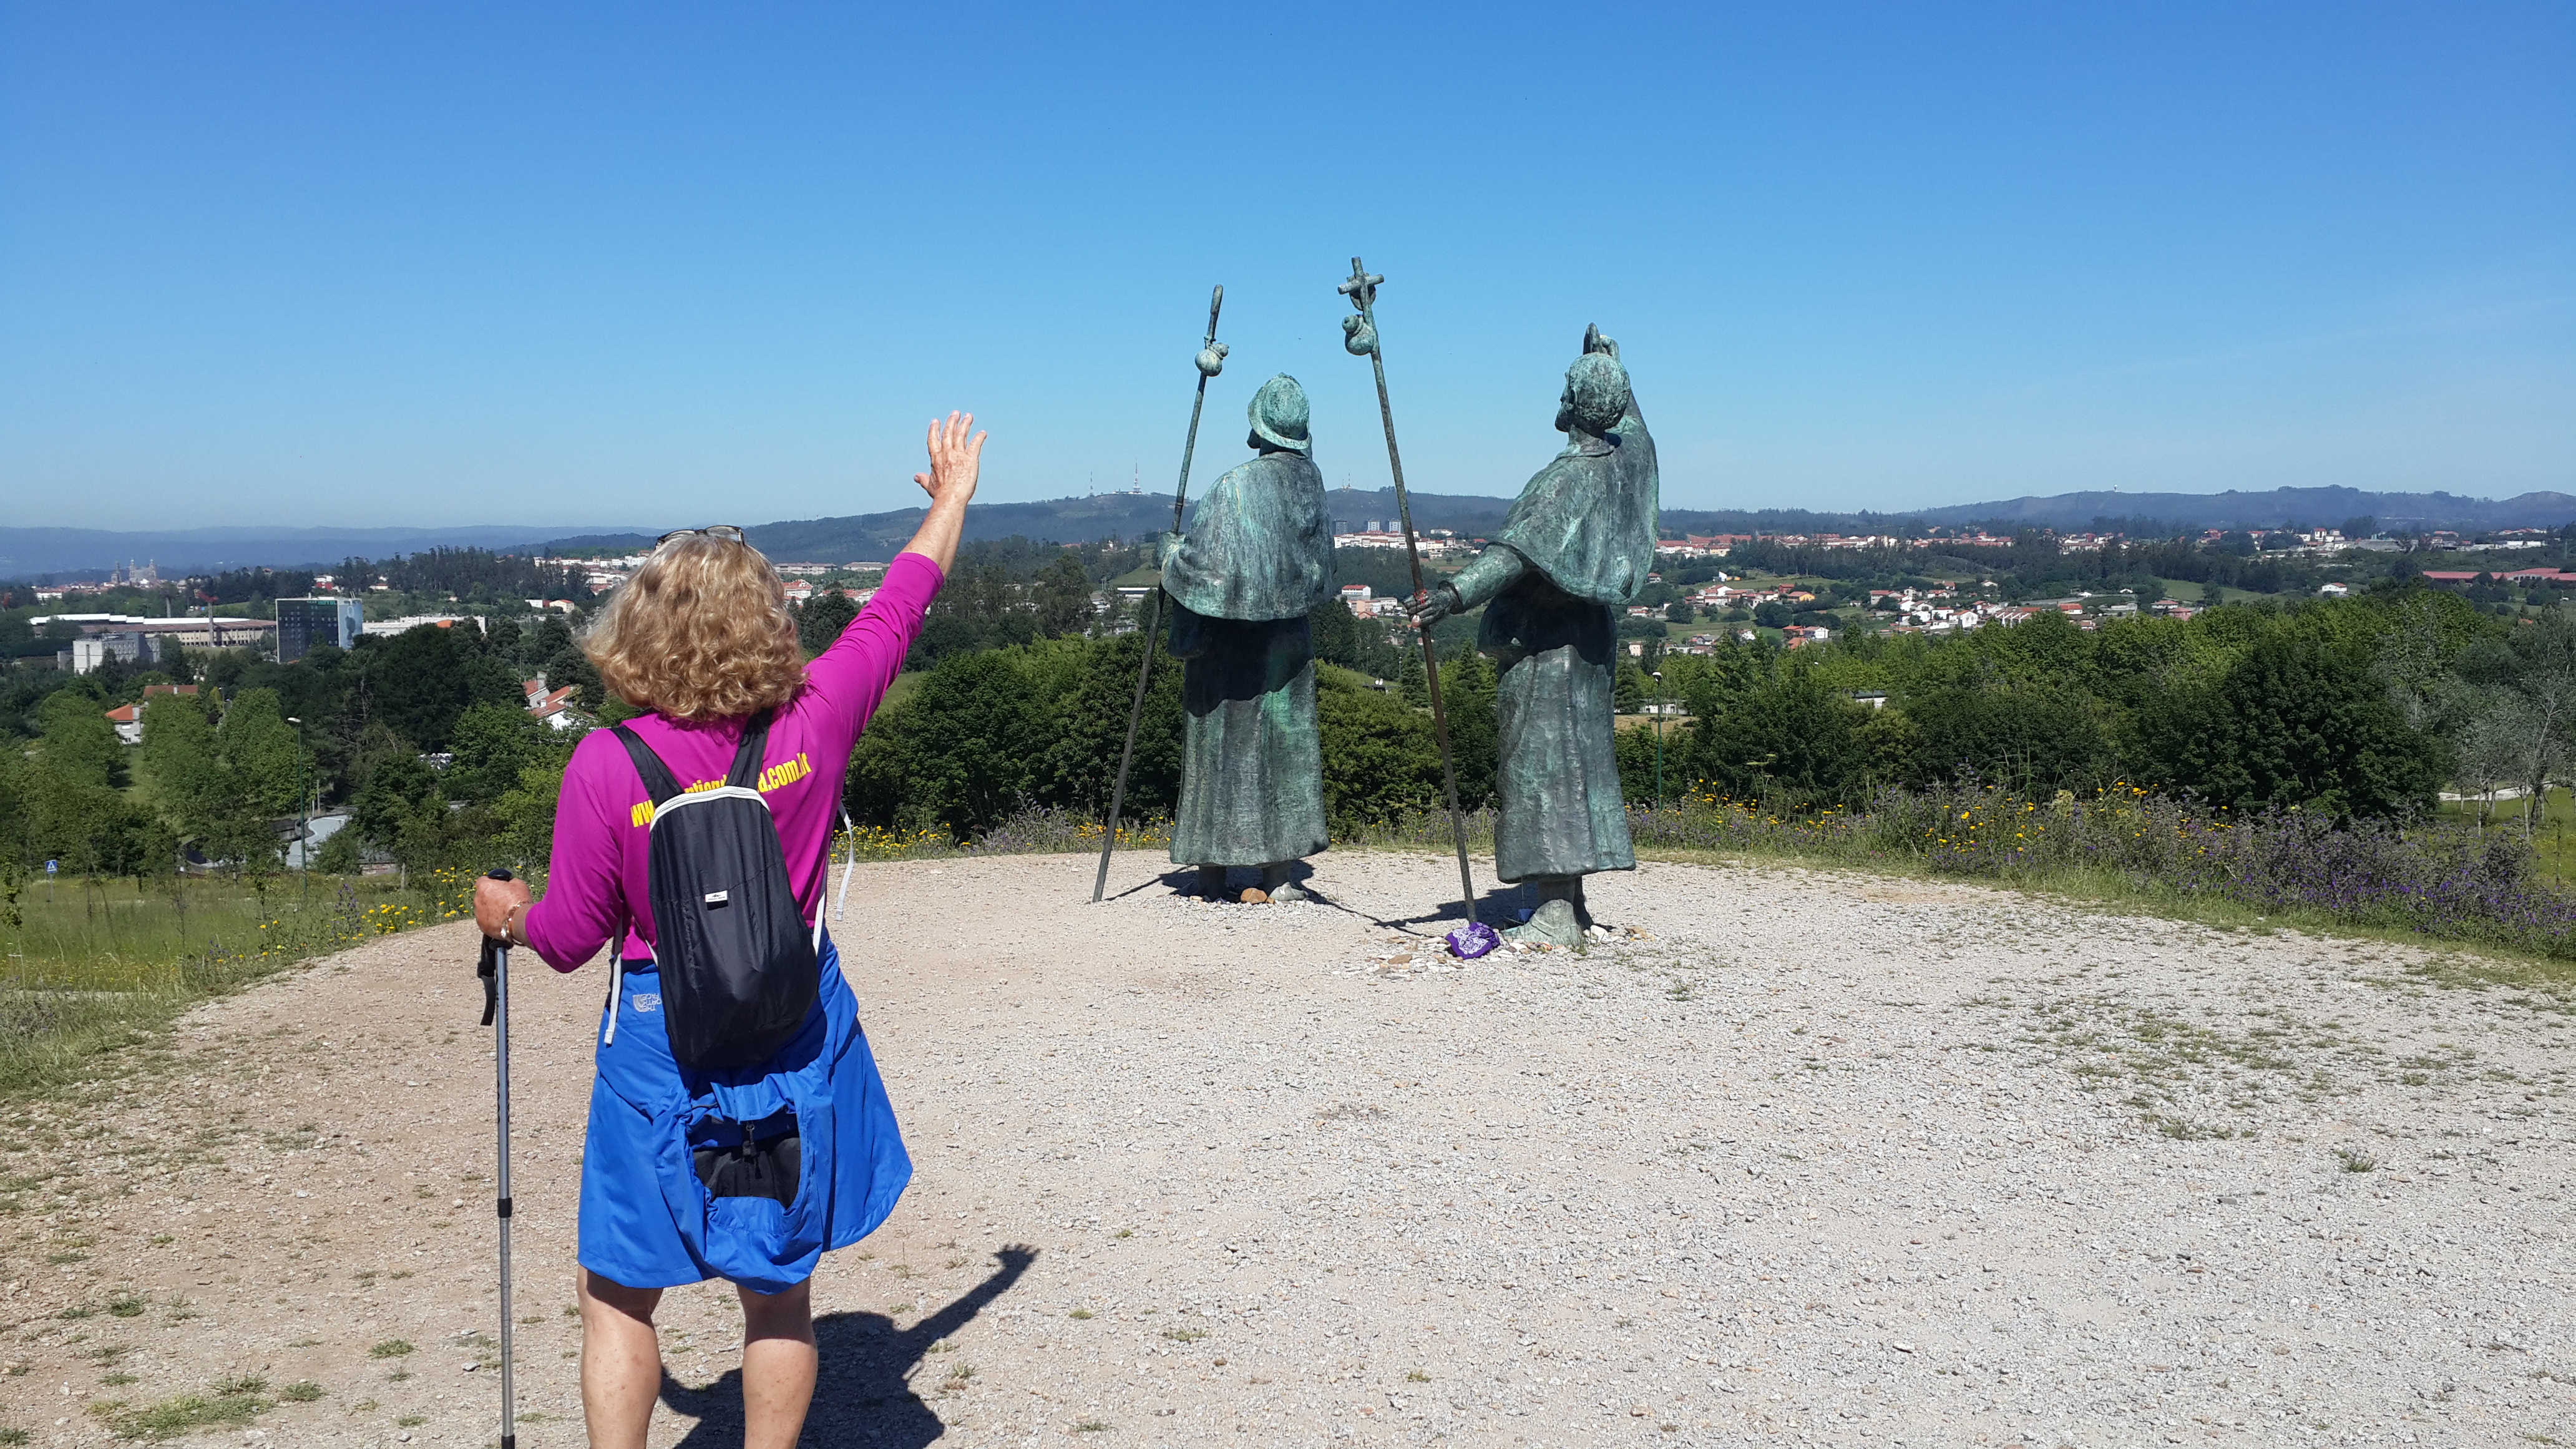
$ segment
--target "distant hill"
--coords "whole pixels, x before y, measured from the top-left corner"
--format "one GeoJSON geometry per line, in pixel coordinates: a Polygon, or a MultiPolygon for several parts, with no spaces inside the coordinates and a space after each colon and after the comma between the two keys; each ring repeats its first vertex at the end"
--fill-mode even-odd
{"type": "Polygon", "coordinates": [[[467,525],[450,528],[378,528],[372,529],[227,527],[145,532],[58,528],[0,528],[0,579],[106,570],[128,562],[156,564],[164,575],[172,576],[259,565],[284,568],[334,565],[351,556],[379,558],[442,546],[525,550],[560,530],[526,526],[467,525]]]}
{"type": "MultiPolygon", "coordinates": [[[[2559,527],[2576,521],[2576,495],[2537,491],[2502,500],[2322,487],[2207,495],[2095,491],[1938,507],[1904,513],[1664,509],[1665,536],[1735,532],[1887,532],[1907,522],[2082,530],[2106,519],[2132,533],[2208,528],[2331,526],[2369,515],[2384,529],[2559,527]]],[[[503,549],[631,550],[651,545],[661,529],[609,529],[569,534],[557,529],[472,524],[455,528],[307,529],[241,527],[130,533],[80,529],[0,528],[0,579],[101,571],[130,560],[156,562],[166,575],[261,564],[279,567],[332,565],[351,555],[380,558],[444,545],[503,549]]],[[[1112,493],[1029,502],[976,504],[968,512],[966,536],[970,541],[1021,537],[1064,543],[1142,537],[1170,526],[1169,494],[1112,493]]],[[[748,529],[755,546],[782,562],[837,563],[888,559],[908,541],[924,516],[921,507],[861,515],[773,522],[748,529]]],[[[1497,531],[1512,501],[1504,497],[1414,493],[1412,501],[1416,529],[1449,529],[1475,537],[1497,531]]],[[[1328,492],[1331,517],[1352,529],[1396,518],[1393,489],[1343,489],[1328,492]]]]}
{"type": "MultiPolygon", "coordinates": [[[[970,505],[964,535],[968,541],[1019,537],[1062,543],[1086,542],[1111,537],[1135,539],[1170,528],[1170,494],[1112,493],[1034,502],[970,505]]],[[[887,560],[908,542],[924,517],[923,507],[854,516],[786,521],[748,527],[746,536],[765,553],[780,562],[836,563],[887,560]]],[[[1446,528],[1466,533],[1483,533],[1499,527],[1511,499],[1417,493],[1410,494],[1416,529],[1446,528]]],[[[1378,490],[1335,489],[1327,493],[1331,516],[1355,528],[1397,516],[1392,487],[1378,490]]],[[[639,547],[653,542],[650,534],[556,536],[548,545],[566,551],[639,547]]]]}
{"type": "Polygon", "coordinates": [[[1981,524],[2080,530],[2098,520],[2155,520],[2176,531],[2188,528],[2273,528],[2293,523],[2331,527],[2353,517],[2372,516],[2382,529],[2485,529],[2564,526],[2576,520],[2576,496],[2558,492],[2531,492],[2501,501],[2460,497],[2446,493],[2373,493],[2343,487],[2283,488],[2265,492],[2228,492],[2212,495],[2167,493],[2085,492],[1925,509],[1910,515],[1939,526],[1981,524]]]}

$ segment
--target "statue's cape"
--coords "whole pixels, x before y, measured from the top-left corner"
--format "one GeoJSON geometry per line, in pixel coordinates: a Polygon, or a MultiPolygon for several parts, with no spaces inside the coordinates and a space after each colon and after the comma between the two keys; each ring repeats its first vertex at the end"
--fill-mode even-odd
{"type": "Polygon", "coordinates": [[[1527,484],[1510,511],[1496,541],[1509,545],[1565,593],[1592,603],[1623,606],[1642,589],[1653,566],[1658,524],[1658,473],[1653,442],[1633,404],[1616,429],[1601,440],[1576,439],[1527,484]]]}
{"type": "Polygon", "coordinates": [[[1179,605],[1204,616],[1248,622],[1301,616],[1333,595],[1334,581],[1330,519],[1320,470],[1308,457],[1281,451],[1262,454],[1224,474],[1194,508],[1184,536],[1165,562],[1162,585],[1179,605]]]}

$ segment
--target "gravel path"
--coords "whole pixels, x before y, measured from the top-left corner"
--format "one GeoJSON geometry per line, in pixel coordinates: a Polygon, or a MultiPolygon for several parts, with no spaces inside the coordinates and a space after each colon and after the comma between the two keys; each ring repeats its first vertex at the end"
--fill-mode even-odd
{"type": "MultiPolygon", "coordinates": [[[[1345,853],[1320,858],[1317,904],[1225,907],[1174,896],[1151,856],[1121,857],[1108,904],[1088,906],[1089,861],[1042,856],[862,868],[844,957],[920,1169],[894,1221],[818,1275],[826,1378],[809,1438],[820,1445],[1233,1444],[2498,1444],[2576,1442],[2563,999],[2435,951],[2130,919],[1983,889],[1819,873],[1656,864],[1593,889],[1607,940],[1450,965],[1425,914],[1455,870],[1441,858],[1345,853]]],[[[492,1439],[490,1064],[463,926],[382,941],[198,1012],[109,1083],[7,1118],[20,1148],[2,1185],[0,1423],[55,1445],[202,1421],[239,1443],[484,1444],[492,1439]]],[[[579,1444],[570,1241],[599,974],[556,977],[526,958],[515,979],[523,1444],[579,1444]]],[[[666,1300],[668,1385],[655,1446],[738,1444],[738,1317],[727,1294],[701,1287],[666,1300]]]]}

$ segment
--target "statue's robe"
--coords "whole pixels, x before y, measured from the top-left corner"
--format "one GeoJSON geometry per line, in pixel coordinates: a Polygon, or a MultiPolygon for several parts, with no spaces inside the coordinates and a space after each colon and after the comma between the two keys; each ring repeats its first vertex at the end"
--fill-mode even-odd
{"type": "Polygon", "coordinates": [[[1186,733],[1182,785],[1169,858],[1185,865],[1264,865],[1311,856],[1327,847],[1309,612],[1333,594],[1332,540],[1323,479],[1309,457],[1278,449],[1225,473],[1193,511],[1188,528],[1165,560],[1164,586],[1175,604],[1168,650],[1184,663],[1186,733]]]}
{"type": "Polygon", "coordinates": [[[1658,517],[1658,476],[1653,442],[1633,404],[1615,430],[1600,438],[1575,435],[1565,450],[1525,486],[1491,549],[1456,580],[1467,606],[1489,599],[1479,631],[1479,649],[1499,662],[1496,872],[1503,882],[1634,868],[1635,861],[1614,754],[1614,692],[1618,613],[1640,592],[1653,565],[1658,517]]]}

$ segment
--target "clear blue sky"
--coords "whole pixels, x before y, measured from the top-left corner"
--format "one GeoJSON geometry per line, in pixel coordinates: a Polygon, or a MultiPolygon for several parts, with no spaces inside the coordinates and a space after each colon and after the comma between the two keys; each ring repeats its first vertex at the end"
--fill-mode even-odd
{"type": "Polygon", "coordinates": [[[0,2],[0,523],[162,528],[213,523],[745,523],[907,506],[925,420],[960,405],[989,425],[988,499],[1172,482],[1209,285],[1224,282],[1231,365],[1212,390],[1199,477],[1240,459],[1243,403],[1274,370],[1307,383],[1327,479],[1381,485],[1387,470],[1365,363],[1340,351],[1338,281],[1355,251],[1389,279],[1379,307],[1410,482],[1424,491],[1510,493],[1547,457],[1555,389],[1588,321],[1619,338],[1660,445],[1667,506],[1908,507],[2099,487],[2193,491],[2326,484],[2493,495],[2576,486],[2576,7],[2565,3],[1499,6],[1333,11],[1291,6],[297,5],[0,2]]]}

